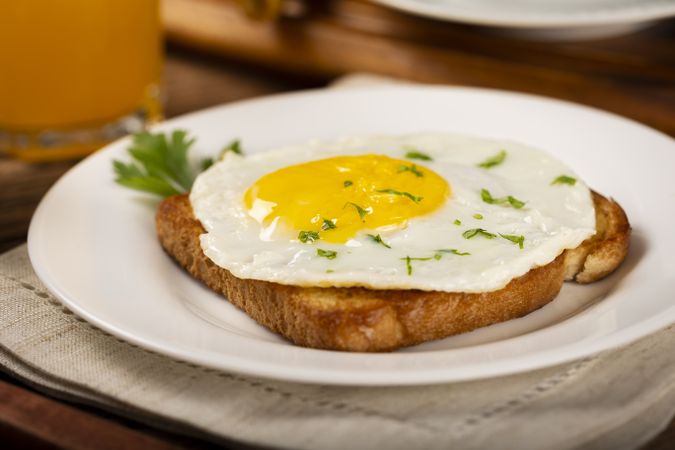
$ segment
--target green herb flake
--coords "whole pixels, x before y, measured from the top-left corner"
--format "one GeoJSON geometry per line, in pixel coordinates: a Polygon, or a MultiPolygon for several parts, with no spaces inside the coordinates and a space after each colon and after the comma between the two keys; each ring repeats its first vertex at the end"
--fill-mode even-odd
{"type": "Polygon", "coordinates": [[[503,163],[508,153],[504,150],[502,150],[494,156],[493,156],[478,164],[479,167],[488,169],[494,167],[503,163]]]}
{"type": "Polygon", "coordinates": [[[406,264],[407,271],[407,275],[410,276],[412,275],[413,270],[411,262],[412,261],[409,255],[404,258],[400,258],[403,260],[405,260],[406,264]]]}
{"type": "Polygon", "coordinates": [[[298,239],[303,243],[312,243],[320,239],[319,233],[314,231],[300,231],[298,235],[298,239]]]}
{"type": "Polygon", "coordinates": [[[384,246],[385,247],[389,249],[391,249],[391,246],[384,242],[379,234],[378,235],[368,234],[366,235],[373,241],[384,246]]]}
{"type": "Polygon", "coordinates": [[[485,203],[492,204],[498,203],[497,199],[494,199],[491,194],[488,190],[483,188],[482,190],[481,188],[481,198],[485,203]]]}
{"type": "Polygon", "coordinates": [[[509,195],[507,198],[508,203],[514,208],[517,209],[521,209],[525,204],[526,203],[520,200],[519,200],[514,197],[509,195]]]}
{"type": "Polygon", "coordinates": [[[409,166],[403,165],[399,166],[398,173],[407,172],[409,172],[413,174],[417,177],[422,177],[425,175],[420,171],[418,170],[416,165],[414,164],[413,164],[409,166]]]}
{"type": "Polygon", "coordinates": [[[561,184],[565,184],[573,186],[575,185],[577,180],[575,178],[565,175],[560,175],[551,182],[551,185],[561,184]]]}
{"type": "Polygon", "coordinates": [[[481,228],[477,228],[473,229],[470,229],[465,231],[462,235],[465,239],[470,239],[478,235],[480,235],[488,239],[492,239],[496,237],[496,235],[485,230],[481,228]]]}
{"type": "Polygon", "coordinates": [[[487,189],[481,189],[481,198],[485,203],[492,204],[506,205],[507,204],[516,209],[522,208],[526,203],[512,196],[503,197],[499,198],[494,198],[491,194],[487,189]]]}
{"type": "Polygon", "coordinates": [[[484,218],[482,214],[477,213],[473,215],[473,219],[474,218],[478,220],[482,220],[484,218]]]}
{"type": "Polygon", "coordinates": [[[518,245],[520,249],[524,249],[524,243],[525,237],[521,235],[511,235],[503,234],[499,233],[501,237],[510,241],[518,245]]]}
{"type": "Polygon", "coordinates": [[[336,258],[338,254],[336,251],[328,250],[317,248],[317,255],[320,257],[324,257],[330,260],[334,259],[336,258]]]}
{"type": "Polygon", "coordinates": [[[214,163],[214,162],[213,158],[206,158],[202,160],[200,164],[201,168],[201,171],[204,171],[211,167],[214,163]]]}
{"type": "Polygon", "coordinates": [[[455,219],[453,223],[455,225],[459,226],[463,223],[458,219],[455,219]]]}
{"type": "Polygon", "coordinates": [[[323,225],[322,223],[321,229],[325,231],[328,230],[337,228],[334,221],[333,220],[325,219],[324,217],[323,221],[323,225]]]}
{"type": "Polygon", "coordinates": [[[343,182],[343,186],[346,187],[344,188],[349,187],[353,185],[353,182],[350,180],[346,180],[343,182]]]}
{"type": "Polygon", "coordinates": [[[241,147],[241,143],[239,139],[235,139],[222,149],[219,156],[221,160],[226,154],[230,152],[234,153],[238,155],[243,155],[243,152],[241,147]]]}
{"type": "Polygon", "coordinates": [[[448,253],[453,254],[459,256],[468,256],[471,254],[467,252],[462,252],[456,249],[439,249],[435,251],[438,253],[448,253]]]}
{"type": "Polygon", "coordinates": [[[368,210],[363,208],[355,203],[351,202],[348,202],[345,206],[345,207],[349,205],[353,206],[356,210],[361,220],[364,221],[365,216],[369,214],[368,210]]]}
{"type": "Polygon", "coordinates": [[[406,152],[405,154],[405,158],[409,159],[427,161],[433,161],[433,158],[427,154],[423,153],[412,147],[405,147],[406,152]]]}
{"type": "Polygon", "coordinates": [[[439,260],[442,258],[442,254],[437,252],[433,256],[425,257],[412,257],[408,256],[399,259],[406,261],[407,274],[412,276],[413,269],[412,265],[412,261],[429,261],[433,259],[435,260],[439,260]]]}
{"type": "Polygon", "coordinates": [[[328,269],[324,272],[327,273],[333,273],[336,272],[332,269],[328,269]]]}
{"type": "Polygon", "coordinates": [[[411,200],[415,203],[419,203],[424,198],[419,196],[415,196],[407,192],[399,191],[394,189],[389,188],[385,189],[379,189],[375,191],[379,193],[384,193],[401,196],[405,196],[411,200]]]}

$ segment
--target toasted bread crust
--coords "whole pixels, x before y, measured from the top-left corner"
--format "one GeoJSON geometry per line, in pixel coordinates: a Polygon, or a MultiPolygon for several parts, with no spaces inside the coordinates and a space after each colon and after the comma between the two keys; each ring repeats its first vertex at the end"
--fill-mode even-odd
{"type": "Polygon", "coordinates": [[[301,346],[337,350],[372,352],[390,350],[469,331],[477,328],[523,316],[543,306],[556,297],[566,276],[585,282],[605,275],[619,264],[626,254],[629,232],[624,225],[625,215],[619,206],[601,196],[594,197],[602,222],[602,230],[572,258],[564,253],[547,265],[533,269],[526,274],[513,280],[505,288],[491,292],[474,294],[413,290],[375,290],[363,288],[309,288],[234,277],[229,271],[215,265],[201,250],[199,236],[206,231],[194,216],[187,195],[167,198],[159,207],[156,218],[157,231],[162,247],[190,274],[224,296],[259,323],[301,346]],[[571,274],[571,263],[580,269],[571,274]]]}
{"type": "Polygon", "coordinates": [[[575,249],[566,251],[565,258],[566,273],[565,278],[583,284],[594,282],[612,273],[624,260],[628,252],[631,230],[626,214],[619,204],[593,191],[592,195],[596,213],[596,235],[588,239],[575,249]]]}

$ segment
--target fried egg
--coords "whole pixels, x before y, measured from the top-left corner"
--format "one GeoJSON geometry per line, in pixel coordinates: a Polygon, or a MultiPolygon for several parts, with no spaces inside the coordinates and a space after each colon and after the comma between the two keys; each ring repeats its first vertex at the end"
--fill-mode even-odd
{"type": "Polygon", "coordinates": [[[207,232],[200,237],[202,250],[213,262],[238,277],[301,286],[341,287],[360,286],[377,289],[413,289],[471,293],[495,291],[533,268],[550,263],[566,249],[574,248],[595,233],[595,214],[589,187],[569,168],[545,152],[518,143],[447,134],[430,133],[400,136],[353,137],[331,142],[311,142],[243,157],[232,152],[198,177],[189,196],[193,211],[207,232]]]}

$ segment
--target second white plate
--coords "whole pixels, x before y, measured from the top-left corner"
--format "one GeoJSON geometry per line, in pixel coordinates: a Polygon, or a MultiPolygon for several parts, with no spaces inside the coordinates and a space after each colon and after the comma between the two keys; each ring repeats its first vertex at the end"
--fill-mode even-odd
{"type": "Polygon", "coordinates": [[[617,198],[625,209],[635,230],[629,258],[616,274],[601,282],[586,286],[568,284],[551,304],[526,317],[454,337],[386,354],[352,354],[295,347],[256,324],[246,315],[187,275],[163,252],[156,239],[154,227],[155,200],[113,184],[111,160],[126,158],[127,139],[115,143],[76,166],[49,191],[36,212],[29,232],[29,253],[35,270],[48,288],[74,312],[112,334],[157,352],[210,367],[265,377],[304,382],[344,385],[392,385],[438,383],[509,374],[568,361],[629,342],[674,322],[675,253],[675,187],[671,173],[675,163],[675,142],[663,134],[617,116],[576,105],[543,98],[489,90],[408,86],[309,92],[278,96],[210,109],[166,122],[158,130],[186,129],[197,138],[195,153],[200,156],[213,155],[232,138],[241,138],[248,153],[315,138],[332,139],[346,135],[432,131],[461,133],[520,141],[546,150],[570,165],[597,191],[617,198]]]}
{"type": "Polygon", "coordinates": [[[432,18],[492,27],[502,27],[515,34],[536,39],[569,40],[596,39],[626,34],[646,26],[654,21],[675,15],[675,0],[472,0],[376,0],[380,3],[415,14],[432,18]]]}
{"type": "Polygon", "coordinates": [[[508,0],[376,0],[380,3],[417,14],[443,19],[465,22],[480,25],[538,28],[592,26],[606,26],[636,23],[665,18],[675,15],[675,1],[670,0],[508,0]]]}

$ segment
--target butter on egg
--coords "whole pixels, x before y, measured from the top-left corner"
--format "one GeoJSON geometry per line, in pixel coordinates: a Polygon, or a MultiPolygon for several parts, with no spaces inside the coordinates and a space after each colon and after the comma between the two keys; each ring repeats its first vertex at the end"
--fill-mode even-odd
{"type": "Polygon", "coordinates": [[[265,175],[248,188],[244,195],[244,203],[250,215],[262,225],[261,236],[266,239],[295,238],[301,230],[319,232],[322,241],[334,243],[345,243],[363,230],[404,228],[409,219],[429,214],[442,206],[450,195],[451,189],[447,181],[432,170],[414,163],[381,155],[367,154],[361,155],[332,157],[288,166],[265,175]]]}

